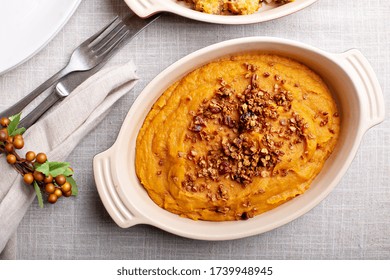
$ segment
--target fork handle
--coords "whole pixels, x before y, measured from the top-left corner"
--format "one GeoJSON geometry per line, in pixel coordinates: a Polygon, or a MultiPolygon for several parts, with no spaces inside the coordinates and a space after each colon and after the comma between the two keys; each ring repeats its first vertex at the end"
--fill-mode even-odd
{"type": "Polygon", "coordinates": [[[47,97],[32,111],[20,121],[20,123],[19,127],[23,127],[27,129],[33,125],[43,114],[47,111],[57,102],[63,97],[59,95],[54,92],[47,97]]]}
{"type": "Polygon", "coordinates": [[[72,69],[68,66],[67,66],[55,74],[50,78],[22,99],[8,109],[0,113],[0,117],[9,117],[19,113],[29,104],[42,93],[45,91],[57,81],[75,70],[72,69]]]}

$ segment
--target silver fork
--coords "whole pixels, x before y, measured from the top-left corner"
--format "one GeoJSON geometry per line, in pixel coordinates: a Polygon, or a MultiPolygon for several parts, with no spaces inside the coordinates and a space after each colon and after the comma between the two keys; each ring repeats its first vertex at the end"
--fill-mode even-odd
{"type": "Polygon", "coordinates": [[[73,72],[84,71],[90,70],[102,62],[124,38],[128,33],[129,31],[124,22],[120,19],[117,16],[111,23],[85,41],[74,50],[67,65],[63,69],[58,72],[22,99],[8,109],[0,113],[0,117],[8,117],[16,114],[20,112],[32,101],[56,82],[62,78],[73,72]]]}
{"type": "Polygon", "coordinates": [[[148,26],[160,17],[159,13],[146,19],[143,19],[133,15],[128,16],[122,20],[127,26],[129,31],[123,38],[105,57],[101,63],[89,70],[81,72],[72,73],[61,79],[56,85],[52,93],[42,101],[39,105],[20,121],[19,126],[27,129],[31,126],[48,110],[56,103],[69,95],[75,88],[102,68],[112,55],[122,47],[123,47],[125,43],[133,38],[148,26]]]}

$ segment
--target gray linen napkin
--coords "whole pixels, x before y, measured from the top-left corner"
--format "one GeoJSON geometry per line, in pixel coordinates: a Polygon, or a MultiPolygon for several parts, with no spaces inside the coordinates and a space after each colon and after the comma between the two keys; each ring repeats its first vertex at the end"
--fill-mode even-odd
{"type": "MultiPolygon", "coordinates": [[[[102,70],[91,77],[78,87],[63,101],[49,112],[46,116],[25,132],[25,148],[19,152],[21,156],[28,150],[46,153],[50,161],[64,161],[82,138],[92,130],[106,115],[113,104],[121,97],[132,89],[138,79],[135,73],[135,66],[131,62],[123,65],[102,70]]],[[[21,176],[11,167],[7,164],[3,154],[0,159],[0,258],[15,258],[16,244],[13,235],[35,196],[35,192],[32,187],[28,187],[24,184],[21,176]]]]}

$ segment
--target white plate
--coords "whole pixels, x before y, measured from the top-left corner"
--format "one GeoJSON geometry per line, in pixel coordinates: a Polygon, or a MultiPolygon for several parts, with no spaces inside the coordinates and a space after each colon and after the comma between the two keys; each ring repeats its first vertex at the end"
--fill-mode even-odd
{"type": "Polygon", "coordinates": [[[66,23],[79,5],[82,0],[0,0],[0,36],[1,40],[0,49],[0,74],[1,74],[13,68],[30,58],[45,46],[57,33],[66,23]]]}
{"type": "Polygon", "coordinates": [[[176,0],[124,0],[131,9],[139,16],[144,18],[160,12],[168,12],[176,14],[199,21],[222,24],[247,24],[263,22],[285,16],[300,10],[316,2],[318,0],[296,0],[293,2],[279,6],[264,4],[262,8],[257,13],[249,15],[233,15],[229,16],[223,15],[212,15],[196,11],[183,4],[183,2],[179,2],[176,0]]]}

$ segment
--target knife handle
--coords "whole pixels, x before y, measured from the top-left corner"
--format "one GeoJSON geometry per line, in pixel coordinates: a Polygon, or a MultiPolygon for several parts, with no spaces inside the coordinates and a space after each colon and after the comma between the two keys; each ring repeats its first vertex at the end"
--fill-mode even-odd
{"type": "Polygon", "coordinates": [[[57,81],[68,74],[73,71],[72,69],[67,66],[66,67],[62,69],[50,78],[35,89],[22,99],[20,100],[15,104],[6,110],[0,113],[0,117],[9,117],[19,113],[36,98],[50,87],[57,81]]]}
{"type": "Polygon", "coordinates": [[[32,111],[26,116],[22,119],[19,126],[27,129],[30,127],[47,111],[57,102],[62,98],[61,96],[53,92],[45,99],[32,111]]]}

